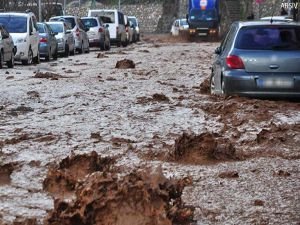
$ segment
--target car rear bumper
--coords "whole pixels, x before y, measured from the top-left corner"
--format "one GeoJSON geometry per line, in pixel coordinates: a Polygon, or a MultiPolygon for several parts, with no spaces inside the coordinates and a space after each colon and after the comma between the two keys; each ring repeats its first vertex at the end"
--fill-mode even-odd
{"type": "Polygon", "coordinates": [[[39,50],[40,56],[44,57],[42,56],[48,56],[49,51],[48,53],[49,46],[46,44],[40,44],[39,50]]]}
{"type": "Polygon", "coordinates": [[[288,74],[284,73],[280,74],[272,74],[268,73],[264,74],[263,73],[259,74],[256,73],[250,74],[242,70],[238,70],[234,71],[225,71],[223,76],[225,88],[225,93],[231,95],[237,94],[238,95],[249,96],[266,97],[270,96],[279,97],[300,97],[300,73],[292,73],[288,74]]]}

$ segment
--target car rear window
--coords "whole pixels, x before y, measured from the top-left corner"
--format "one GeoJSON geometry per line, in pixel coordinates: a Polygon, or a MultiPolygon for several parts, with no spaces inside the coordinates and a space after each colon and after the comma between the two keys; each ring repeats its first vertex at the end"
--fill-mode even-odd
{"type": "Polygon", "coordinates": [[[110,18],[110,20],[106,20],[108,21],[104,23],[115,23],[115,12],[113,11],[92,11],[90,16],[95,17],[104,17],[102,16],[110,18]]]}
{"type": "Polygon", "coordinates": [[[9,31],[7,32],[14,33],[26,33],[27,31],[27,18],[24,16],[5,15],[4,15],[1,15],[0,18],[0,23],[4,25],[4,27],[9,31]]]}
{"type": "Polygon", "coordinates": [[[72,29],[76,26],[75,19],[76,18],[70,17],[57,17],[55,18],[51,18],[50,21],[64,21],[70,24],[71,24],[72,29]]]}
{"type": "Polygon", "coordinates": [[[83,23],[87,28],[96,27],[98,26],[97,20],[93,18],[85,18],[83,19],[82,20],[83,23]]]}
{"type": "Polygon", "coordinates": [[[264,26],[254,27],[246,27],[241,29],[238,34],[235,43],[235,48],[239,49],[258,50],[300,50],[300,27],[286,26],[278,26],[270,26],[262,27],[264,26]]]}
{"type": "Polygon", "coordinates": [[[43,24],[37,24],[37,28],[39,33],[45,33],[45,28],[43,24]]]}
{"type": "Polygon", "coordinates": [[[62,33],[63,33],[63,24],[49,24],[49,25],[53,31],[53,32],[62,33]]]}

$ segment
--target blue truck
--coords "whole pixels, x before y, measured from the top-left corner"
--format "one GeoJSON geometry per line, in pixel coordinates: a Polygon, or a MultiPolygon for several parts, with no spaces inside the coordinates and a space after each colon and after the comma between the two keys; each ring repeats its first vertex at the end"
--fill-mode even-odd
{"type": "Polygon", "coordinates": [[[193,37],[207,37],[210,39],[218,39],[220,36],[220,25],[219,0],[189,0],[189,6],[188,10],[187,19],[189,26],[189,35],[193,37]]]}

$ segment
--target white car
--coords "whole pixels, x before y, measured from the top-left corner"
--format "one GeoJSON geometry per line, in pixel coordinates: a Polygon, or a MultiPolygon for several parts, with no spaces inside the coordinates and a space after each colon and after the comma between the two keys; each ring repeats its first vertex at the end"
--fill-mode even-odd
{"type": "Polygon", "coordinates": [[[109,50],[110,48],[110,34],[108,29],[109,25],[104,25],[100,18],[96,17],[82,17],[81,19],[83,23],[89,30],[87,33],[88,34],[90,46],[100,47],[101,50],[109,50]]]}
{"type": "Polygon", "coordinates": [[[267,16],[269,17],[264,17],[260,18],[260,20],[264,20],[264,21],[268,20],[266,21],[271,21],[271,18],[273,22],[291,22],[294,20],[289,16],[267,16]]]}
{"type": "Polygon", "coordinates": [[[14,66],[14,57],[16,50],[12,38],[8,32],[3,26],[4,25],[0,24],[0,69],[3,67],[4,63],[7,63],[7,67],[9,68],[13,68],[14,66]]]}
{"type": "Polygon", "coordinates": [[[136,41],[140,41],[140,32],[139,23],[136,17],[134,16],[128,16],[128,20],[132,23],[136,31],[137,38],[136,41]]]}
{"type": "Polygon", "coordinates": [[[108,28],[110,33],[110,37],[111,43],[116,43],[118,47],[119,46],[121,45],[123,46],[127,46],[127,36],[125,26],[124,14],[121,12],[117,10],[98,9],[88,10],[88,16],[91,17],[99,17],[103,20],[104,24],[108,24],[109,26],[108,28]]]}
{"type": "Polygon", "coordinates": [[[189,26],[187,22],[187,19],[176,19],[173,23],[171,29],[171,31],[170,31],[173,36],[178,36],[180,33],[180,31],[188,30],[189,26]]]}
{"type": "Polygon", "coordinates": [[[39,52],[39,39],[40,41],[39,34],[37,28],[37,21],[35,16],[32,12],[26,13],[19,13],[5,12],[0,14],[0,22],[8,31],[13,39],[15,46],[16,44],[17,51],[14,58],[17,61],[21,61],[23,65],[26,65],[34,63],[40,63],[39,52]]]}
{"type": "Polygon", "coordinates": [[[71,27],[68,23],[60,21],[56,21],[58,22],[46,22],[51,28],[53,31],[53,32],[57,33],[55,36],[57,40],[58,44],[58,53],[63,55],[66,57],[68,57],[70,55],[74,55],[75,53],[75,41],[73,35],[71,31],[72,28],[71,27]]]}

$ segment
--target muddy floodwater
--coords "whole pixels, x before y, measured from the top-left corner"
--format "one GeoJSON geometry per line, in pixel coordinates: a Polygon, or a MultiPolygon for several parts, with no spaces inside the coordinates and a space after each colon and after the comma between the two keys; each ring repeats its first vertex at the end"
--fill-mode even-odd
{"type": "Polygon", "coordinates": [[[43,224],[62,225],[105,225],[109,224],[120,225],[217,224],[300,225],[300,100],[265,99],[213,96],[209,94],[209,74],[214,50],[220,43],[203,42],[191,43],[178,39],[154,35],[143,37],[142,41],[124,48],[113,47],[110,51],[100,51],[94,47],[89,54],[83,54],[30,66],[16,65],[14,69],[0,69],[0,225],[22,224],[31,225],[43,224]]]}

